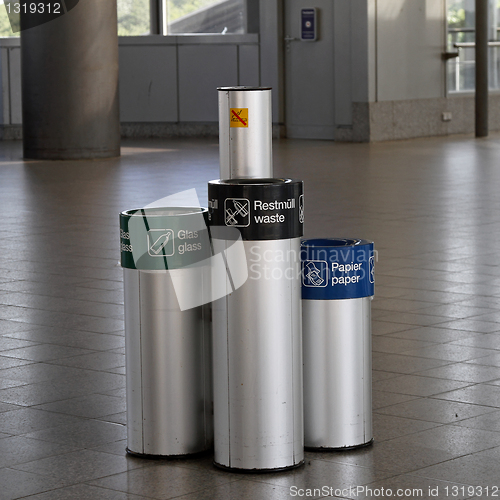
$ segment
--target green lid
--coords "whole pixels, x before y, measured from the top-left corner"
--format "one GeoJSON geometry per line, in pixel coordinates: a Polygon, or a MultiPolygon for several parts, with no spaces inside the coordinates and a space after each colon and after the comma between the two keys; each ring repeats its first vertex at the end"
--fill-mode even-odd
{"type": "Polygon", "coordinates": [[[123,211],[120,215],[120,238],[121,264],[124,268],[144,270],[166,270],[179,269],[194,264],[210,257],[211,253],[210,241],[207,226],[208,211],[204,208],[196,207],[170,207],[166,208],[146,208],[123,211]]]}

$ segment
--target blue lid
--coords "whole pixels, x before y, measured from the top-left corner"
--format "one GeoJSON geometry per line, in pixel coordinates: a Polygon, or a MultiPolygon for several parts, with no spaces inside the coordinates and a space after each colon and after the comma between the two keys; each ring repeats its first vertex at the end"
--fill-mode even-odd
{"type": "Polygon", "coordinates": [[[312,300],[347,299],[374,296],[374,266],[375,262],[374,243],[366,240],[347,238],[322,238],[320,239],[305,239],[301,243],[302,279],[302,298],[312,300]]]}

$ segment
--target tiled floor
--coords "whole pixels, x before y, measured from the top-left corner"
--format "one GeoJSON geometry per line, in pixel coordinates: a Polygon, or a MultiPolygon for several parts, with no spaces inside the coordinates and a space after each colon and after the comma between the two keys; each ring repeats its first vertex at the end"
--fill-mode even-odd
{"type": "Polygon", "coordinates": [[[125,455],[124,343],[123,330],[122,270],[118,265],[118,212],[137,207],[193,186],[205,201],[207,181],[218,176],[218,146],[214,140],[124,142],[122,159],[102,161],[53,162],[21,161],[21,143],[0,143],[0,499],[29,498],[33,500],[248,499],[286,499],[309,487],[314,497],[387,498],[389,488],[397,498],[497,498],[500,492],[500,412],[500,135],[480,140],[462,136],[367,145],[283,140],[274,145],[276,174],[304,179],[306,196],[306,236],[350,236],[374,239],[378,253],[376,297],[373,302],[374,424],[375,443],[372,447],[341,453],[307,453],[304,467],[290,472],[256,475],[231,474],[213,468],[210,457],[169,461],[149,461],[125,455]]]}

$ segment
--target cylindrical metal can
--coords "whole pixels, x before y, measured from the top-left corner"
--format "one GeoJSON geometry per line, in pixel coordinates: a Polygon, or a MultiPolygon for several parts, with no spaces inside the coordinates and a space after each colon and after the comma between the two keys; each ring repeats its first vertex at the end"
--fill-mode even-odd
{"type": "Polygon", "coordinates": [[[210,222],[214,251],[227,254],[226,263],[228,271],[227,294],[213,303],[214,367],[214,436],[215,464],[221,467],[236,470],[256,471],[285,469],[300,465],[303,461],[302,351],[300,293],[300,236],[303,231],[303,205],[302,182],[285,179],[234,179],[209,182],[210,222]],[[234,243],[225,237],[221,229],[238,228],[246,251],[230,256],[227,250],[234,243]],[[241,268],[247,270],[247,280],[235,286],[235,275],[241,275],[241,268]]]}
{"type": "Polygon", "coordinates": [[[147,456],[168,456],[185,455],[204,451],[211,447],[213,440],[210,310],[207,303],[210,287],[210,267],[207,260],[210,256],[210,244],[206,222],[207,210],[199,208],[146,208],[120,213],[121,261],[124,272],[127,420],[127,452],[147,456]]]}
{"type": "Polygon", "coordinates": [[[219,87],[219,137],[220,159],[220,179],[245,178],[269,178],[273,177],[272,158],[272,121],[271,88],[267,87],[219,87]]]}
{"type": "Polygon", "coordinates": [[[306,448],[329,449],[352,448],[372,443],[373,438],[372,425],[371,322],[371,300],[374,294],[374,247],[372,242],[356,239],[307,239],[301,243],[302,278],[303,343],[304,349],[304,422],[305,444],[306,448]]]}

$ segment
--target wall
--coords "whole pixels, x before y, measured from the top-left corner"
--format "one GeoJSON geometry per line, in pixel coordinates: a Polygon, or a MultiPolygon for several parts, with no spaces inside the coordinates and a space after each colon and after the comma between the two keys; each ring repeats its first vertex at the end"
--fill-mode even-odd
{"type": "Polygon", "coordinates": [[[376,0],[376,51],[376,92],[375,101],[383,101],[421,99],[444,97],[445,85],[445,73],[442,55],[444,51],[445,33],[445,0],[376,0]]]}
{"type": "MultiPolygon", "coordinates": [[[[442,54],[445,50],[445,0],[332,0],[334,4],[334,83],[336,140],[364,142],[474,132],[474,104],[472,95],[446,96],[445,65],[442,54]],[[444,111],[452,113],[452,120],[444,123],[442,116],[444,111]]],[[[218,135],[217,86],[244,85],[272,86],[273,90],[273,119],[275,136],[284,134],[283,8],[283,0],[259,0],[260,34],[212,36],[205,35],[126,37],[120,39],[120,99],[122,132],[125,137],[163,137],[175,135],[218,135]]],[[[0,39],[0,77],[2,98],[0,104],[0,138],[21,138],[20,39],[0,39]]],[[[500,93],[490,95],[490,130],[500,130],[500,93]]]]}
{"type": "Polygon", "coordinates": [[[367,0],[334,0],[334,60],[335,80],[334,84],[335,100],[335,139],[341,141],[365,141],[369,134],[368,122],[369,118],[365,109],[354,106],[354,103],[367,103],[369,99],[369,84],[370,80],[369,63],[369,52],[370,42],[369,38],[368,9],[367,0]]]}
{"type": "Polygon", "coordinates": [[[260,80],[258,34],[214,36],[208,35],[125,37],[120,39],[120,104],[123,136],[202,135],[217,135],[218,109],[217,87],[242,85],[259,86],[260,80]]]}
{"type": "MultiPolygon", "coordinates": [[[[254,86],[272,86],[274,91],[273,110],[274,134],[279,135],[280,125],[283,121],[282,102],[281,48],[279,36],[281,0],[259,0],[259,18],[262,34],[232,35],[205,35],[121,37],[119,41],[120,61],[120,107],[123,137],[148,137],[218,135],[218,106],[217,87],[241,85],[254,86]]],[[[21,139],[21,122],[20,38],[1,38],[0,43],[0,66],[2,98],[0,104],[0,137],[7,139],[21,139]]]]}
{"type": "MultiPolygon", "coordinates": [[[[217,87],[241,85],[256,86],[261,85],[258,34],[209,36],[168,36],[121,37],[119,41],[120,73],[120,109],[123,137],[147,137],[181,135],[218,135],[218,104],[217,87]]],[[[2,98],[0,104],[3,138],[20,139],[22,122],[21,103],[20,44],[18,38],[0,40],[2,98]]]]}
{"type": "Polygon", "coordinates": [[[203,35],[128,37],[120,37],[120,98],[122,135],[126,137],[142,137],[184,135],[218,135],[218,104],[217,87],[241,85],[250,86],[268,86],[273,88],[273,135],[278,136],[283,135],[283,88],[281,30],[282,0],[258,0],[251,3],[259,17],[255,25],[260,27],[260,34],[232,35],[203,35]]]}
{"type": "MultiPolygon", "coordinates": [[[[367,0],[367,61],[352,60],[363,68],[366,63],[368,75],[368,98],[353,99],[353,126],[352,140],[367,141],[376,141],[461,133],[470,133],[474,131],[474,96],[462,94],[446,95],[446,64],[442,56],[446,49],[446,0],[367,0]],[[443,112],[451,112],[451,121],[443,121],[443,112]]],[[[500,94],[490,93],[490,130],[500,130],[500,123],[497,112],[500,108],[500,94]]]]}

